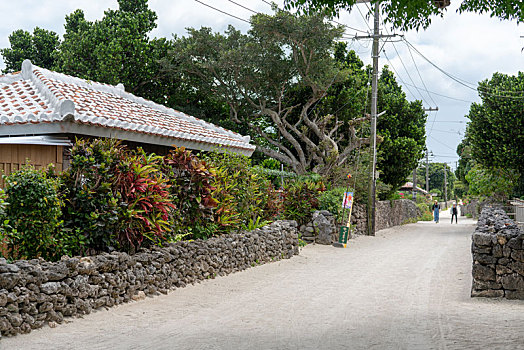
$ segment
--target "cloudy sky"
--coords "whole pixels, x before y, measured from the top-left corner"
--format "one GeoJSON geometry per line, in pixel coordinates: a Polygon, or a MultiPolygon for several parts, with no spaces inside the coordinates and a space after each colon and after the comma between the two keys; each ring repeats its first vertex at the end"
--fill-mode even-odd
{"type": "MultiPolygon", "coordinates": [[[[496,71],[515,75],[522,67],[524,40],[524,30],[514,22],[495,20],[486,15],[455,13],[460,1],[453,0],[443,19],[435,18],[427,31],[400,33],[419,51],[434,64],[446,72],[467,82],[474,84],[489,77],[496,71]]],[[[429,112],[427,127],[428,134],[427,145],[434,155],[433,160],[447,162],[454,168],[457,158],[455,150],[464,133],[470,102],[479,100],[476,92],[452,80],[426,61],[413,50],[409,50],[405,42],[388,43],[384,45],[385,53],[381,53],[380,64],[394,67],[409,99],[423,100],[425,107],[439,107],[439,112],[429,112]]],[[[88,20],[100,19],[107,8],[117,8],[117,0],[17,0],[19,1],[0,1],[0,12],[2,16],[0,23],[0,47],[8,47],[8,34],[17,29],[32,30],[37,26],[63,34],[64,16],[78,8],[83,9],[88,20]]],[[[221,32],[230,24],[247,31],[248,24],[207,7],[193,0],[149,0],[150,6],[158,15],[158,26],[151,35],[169,37],[173,34],[184,35],[186,27],[207,26],[221,32]]],[[[252,13],[227,0],[200,0],[203,2],[247,20],[252,13]]],[[[350,14],[343,13],[337,21],[368,32],[371,25],[356,9],[350,14]]],[[[351,48],[355,49],[366,63],[370,62],[371,44],[366,40],[349,41],[351,48]]],[[[262,0],[235,0],[253,11],[271,13],[271,7],[262,0]]],[[[358,5],[364,16],[367,10],[365,5],[358,5]]],[[[355,34],[355,30],[347,29],[347,35],[355,34]]]]}

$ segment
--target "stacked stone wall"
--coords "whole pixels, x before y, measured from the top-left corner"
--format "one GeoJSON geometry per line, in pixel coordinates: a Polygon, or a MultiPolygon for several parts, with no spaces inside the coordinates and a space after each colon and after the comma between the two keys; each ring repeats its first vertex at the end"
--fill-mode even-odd
{"type": "Polygon", "coordinates": [[[268,226],[249,232],[227,235],[206,240],[185,241],[141,251],[133,255],[118,252],[87,257],[75,258],[64,257],[61,261],[53,263],[38,259],[17,261],[11,264],[0,258],[0,327],[1,335],[14,335],[18,333],[27,333],[48,323],[52,325],[63,321],[64,317],[88,314],[93,310],[143,298],[147,295],[166,294],[169,290],[218,276],[222,276],[260,264],[277,260],[290,258],[299,253],[297,224],[293,221],[277,221],[268,226]]]}
{"type": "Polygon", "coordinates": [[[510,219],[502,209],[485,207],[480,215],[476,229],[472,237],[472,249],[473,263],[472,272],[473,280],[471,296],[476,297],[504,297],[510,299],[524,299],[524,232],[520,230],[514,221],[510,219]]]}
{"type": "MultiPolygon", "coordinates": [[[[413,201],[405,199],[390,201],[377,201],[376,206],[376,231],[394,226],[398,226],[417,218],[421,215],[420,211],[413,201]]],[[[328,211],[322,210],[314,213],[310,222],[299,227],[302,239],[308,243],[331,244],[338,241],[339,228],[342,223],[337,224],[334,216],[328,211]]],[[[352,213],[351,222],[352,234],[367,235],[367,212],[366,205],[360,204],[355,204],[352,213]]]]}

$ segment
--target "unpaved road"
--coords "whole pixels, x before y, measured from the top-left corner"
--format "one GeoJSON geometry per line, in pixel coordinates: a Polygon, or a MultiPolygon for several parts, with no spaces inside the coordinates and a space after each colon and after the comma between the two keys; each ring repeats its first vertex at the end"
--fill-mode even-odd
{"type": "Polygon", "coordinates": [[[0,340],[0,349],[283,349],[524,349],[524,301],[470,299],[471,273],[470,236],[474,229],[473,221],[461,218],[459,225],[449,225],[449,215],[444,214],[439,225],[432,222],[413,224],[380,231],[376,237],[359,237],[351,241],[347,250],[318,245],[308,246],[292,259],[265,265],[232,275],[174,291],[169,294],[97,312],[52,329],[47,327],[28,334],[0,340]]]}

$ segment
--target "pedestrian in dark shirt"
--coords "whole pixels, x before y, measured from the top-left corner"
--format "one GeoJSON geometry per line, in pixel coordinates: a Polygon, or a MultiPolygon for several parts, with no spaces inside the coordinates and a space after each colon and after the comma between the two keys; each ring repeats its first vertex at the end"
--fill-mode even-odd
{"type": "Polygon", "coordinates": [[[435,202],[432,207],[433,214],[435,223],[438,223],[439,221],[439,214],[440,206],[437,200],[435,200],[435,202]]]}
{"type": "Polygon", "coordinates": [[[451,224],[453,221],[453,217],[455,217],[455,221],[457,225],[458,224],[457,220],[458,216],[458,211],[456,203],[453,203],[453,205],[451,211],[452,215],[451,220],[451,224]]]}

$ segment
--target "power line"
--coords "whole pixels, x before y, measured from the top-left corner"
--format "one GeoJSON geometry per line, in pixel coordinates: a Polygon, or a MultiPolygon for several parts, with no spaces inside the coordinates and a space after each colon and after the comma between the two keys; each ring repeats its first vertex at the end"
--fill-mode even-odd
{"type": "Polygon", "coordinates": [[[405,83],[404,81],[394,66],[392,62],[387,55],[386,51],[385,50],[381,51],[383,52],[386,59],[390,64],[394,72],[397,76],[400,81],[405,87],[412,96],[416,99],[416,98],[415,94],[411,91],[407,85],[413,86],[413,85],[405,83]]]}
{"type": "MultiPolygon", "coordinates": [[[[430,105],[424,97],[420,91],[418,87],[416,87],[415,83],[411,76],[398,51],[394,42],[391,42],[396,53],[403,67],[406,72],[409,79],[410,80],[422,99],[429,107],[430,105]]],[[[386,31],[387,34],[389,34],[387,27],[384,27],[386,31]]],[[[369,8],[366,2],[366,6],[369,8]]],[[[437,104],[433,101],[436,106],[437,104]]],[[[421,76],[420,79],[422,80],[421,76]]],[[[397,75],[399,75],[398,72],[397,75]]],[[[431,95],[430,98],[431,100],[431,95]]]]}
{"type": "Polygon", "coordinates": [[[442,155],[434,154],[433,156],[437,157],[446,158],[458,158],[461,156],[455,155],[442,155]]]}
{"type": "Polygon", "coordinates": [[[452,134],[456,134],[461,135],[460,131],[449,131],[436,129],[432,129],[433,131],[445,133],[452,134]]]}
{"type": "Polygon", "coordinates": [[[451,148],[451,147],[435,138],[436,137],[428,136],[432,139],[438,143],[453,151],[455,151],[455,149],[451,148]]]}
{"type": "MultiPolygon", "coordinates": [[[[371,31],[371,27],[369,25],[368,21],[362,13],[359,7],[357,6],[355,6],[360,14],[360,15],[364,21],[369,30],[370,31],[371,31]]],[[[366,5],[367,7],[367,4],[366,5]]]]}
{"type": "Polygon", "coordinates": [[[242,8],[244,8],[244,9],[256,14],[260,14],[260,13],[249,8],[232,0],[227,0],[230,2],[242,8]]]}
{"type": "Polygon", "coordinates": [[[480,86],[466,81],[451,74],[445,71],[430,60],[425,56],[414,46],[406,39],[404,37],[404,40],[408,46],[409,46],[419,55],[434,67],[449,78],[462,85],[469,89],[482,93],[486,94],[493,97],[507,98],[510,99],[520,99],[518,100],[524,99],[524,95],[518,96],[513,96],[499,95],[498,93],[503,93],[516,94],[523,93],[518,91],[498,91],[480,86]],[[493,94],[486,91],[494,91],[497,93],[493,94]]]}
{"type": "MultiPolygon", "coordinates": [[[[392,42],[394,50],[397,54],[397,56],[399,59],[409,79],[413,84],[415,87],[415,85],[414,81],[409,73],[409,72],[398,51],[395,44],[393,43],[392,42]]],[[[417,91],[424,102],[428,105],[430,105],[424,97],[418,88],[416,88],[417,91]]]]}
{"type": "MultiPolygon", "coordinates": [[[[337,21],[333,19],[330,19],[329,21],[343,26],[349,29],[357,31],[363,33],[368,33],[367,31],[356,28],[345,24],[337,21]]],[[[273,5],[274,4],[266,0],[260,0],[263,2],[272,7],[273,5]]],[[[285,11],[285,10],[280,8],[277,6],[278,9],[289,13],[289,11],[285,11]]]]}
{"type": "Polygon", "coordinates": [[[359,29],[354,27],[349,26],[343,23],[336,21],[332,19],[330,21],[343,26],[349,29],[351,29],[362,33],[366,33],[367,34],[368,32],[364,30],[359,29]]]}
{"type": "MultiPolygon", "coordinates": [[[[458,101],[463,102],[470,103],[474,103],[474,101],[466,100],[453,97],[445,95],[429,90],[428,90],[430,93],[435,95],[449,99],[458,101]]],[[[406,83],[405,84],[416,88],[416,86],[411,85],[413,84],[406,83]]]]}
{"type": "Polygon", "coordinates": [[[194,0],[197,2],[212,9],[216,11],[224,14],[234,18],[241,21],[251,24],[251,22],[242,18],[224,11],[214,7],[199,0],[194,0]]]}
{"type": "Polygon", "coordinates": [[[436,106],[437,104],[429,92],[425,83],[424,80],[423,80],[417,65],[412,54],[410,47],[407,44],[408,51],[415,67],[419,77],[426,92],[431,100],[434,104],[436,106]]]}

